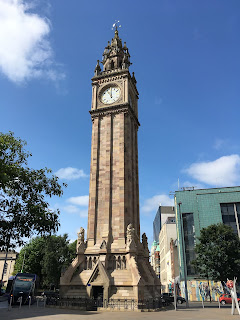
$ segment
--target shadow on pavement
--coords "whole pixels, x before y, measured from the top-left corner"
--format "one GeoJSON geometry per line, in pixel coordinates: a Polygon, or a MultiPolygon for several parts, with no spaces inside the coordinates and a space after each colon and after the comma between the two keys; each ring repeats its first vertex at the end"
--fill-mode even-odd
{"type": "MultiPolygon", "coordinates": [[[[195,310],[199,309],[203,309],[203,307],[202,302],[190,302],[189,304],[189,308],[186,308],[186,304],[182,305],[178,305],[178,307],[176,307],[180,310],[191,310],[195,309],[195,310]]],[[[209,301],[204,303],[204,309],[206,308],[219,309],[219,305],[218,302],[209,302],[209,301]]],[[[231,304],[229,304],[222,306],[221,304],[220,309],[222,309],[231,308],[231,304]]]]}
{"type": "Polygon", "coordinates": [[[39,307],[38,307],[34,305],[29,308],[28,306],[23,306],[20,308],[17,306],[13,306],[8,312],[8,309],[1,309],[0,314],[0,319],[3,320],[23,319],[39,317],[59,315],[82,315],[86,316],[91,315],[95,315],[99,313],[95,311],[83,311],[75,309],[69,309],[51,308],[45,307],[47,308],[39,307]]]}

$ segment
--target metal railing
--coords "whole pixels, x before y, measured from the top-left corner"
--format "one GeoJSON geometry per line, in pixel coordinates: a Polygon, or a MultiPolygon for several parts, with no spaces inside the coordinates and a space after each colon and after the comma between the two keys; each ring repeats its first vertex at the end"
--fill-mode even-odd
{"type": "Polygon", "coordinates": [[[137,309],[158,309],[162,307],[166,303],[163,303],[161,298],[155,299],[146,299],[142,300],[128,299],[93,299],[78,297],[47,297],[46,304],[50,306],[57,306],[65,308],[78,308],[88,310],[97,310],[97,308],[102,308],[116,310],[124,310],[133,311],[137,309]]]}

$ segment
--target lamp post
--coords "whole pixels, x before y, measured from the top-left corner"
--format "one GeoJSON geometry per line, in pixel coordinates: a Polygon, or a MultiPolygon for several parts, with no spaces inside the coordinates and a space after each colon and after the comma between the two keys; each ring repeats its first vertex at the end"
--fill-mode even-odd
{"type": "Polygon", "coordinates": [[[180,202],[178,203],[179,209],[180,224],[181,230],[182,249],[183,261],[183,270],[184,276],[185,290],[186,306],[188,309],[189,305],[188,297],[187,282],[187,269],[186,258],[185,243],[184,234],[183,225],[183,221],[182,217],[181,208],[182,203],[180,202]]]}

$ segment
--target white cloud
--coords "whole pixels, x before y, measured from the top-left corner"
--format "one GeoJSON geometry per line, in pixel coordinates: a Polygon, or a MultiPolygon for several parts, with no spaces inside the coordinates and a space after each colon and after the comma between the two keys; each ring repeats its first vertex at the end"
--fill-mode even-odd
{"type": "Polygon", "coordinates": [[[85,196],[71,197],[67,199],[67,203],[68,202],[74,205],[83,206],[88,206],[89,196],[87,195],[85,196]]]}
{"type": "Polygon", "coordinates": [[[27,4],[24,0],[0,0],[0,70],[7,78],[16,83],[20,83],[30,79],[43,77],[54,81],[62,79],[66,76],[57,70],[60,67],[55,64],[53,57],[53,51],[48,38],[50,33],[50,21],[46,18],[42,17],[35,13],[30,13],[31,6],[27,4]]]}
{"type": "Polygon", "coordinates": [[[157,105],[161,105],[163,101],[164,100],[160,97],[156,97],[155,100],[155,104],[157,105]]]}
{"type": "Polygon", "coordinates": [[[78,213],[79,209],[79,208],[73,205],[68,205],[61,208],[68,213],[78,213]]]}
{"type": "Polygon", "coordinates": [[[73,214],[77,214],[81,217],[87,217],[88,215],[88,210],[83,210],[76,206],[72,205],[66,205],[68,206],[64,206],[60,209],[63,211],[67,213],[73,214]]]}
{"type": "Polygon", "coordinates": [[[226,146],[227,141],[224,139],[216,139],[213,148],[214,146],[214,149],[218,150],[223,148],[224,146],[225,144],[226,146]]]}
{"type": "Polygon", "coordinates": [[[57,176],[61,179],[73,180],[81,178],[87,177],[83,170],[75,168],[69,167],[65,168],[62,168],[58,170],[55,174],[57,176]]]}
{"type": "Polygon", "coordinates": [[[189,174],[193,178],[201,182],[214,186],[228,186],[239,185],[240,173],[240,156],[236,154],[232,154],[234,155],[224,156],[219,158],[213,161],[194,163],[188,168],[183,171],[189,174]]]}
{"type": "Polygon", "coordinates": [[[148,213],[153,212],[151,211],[157,212],[158,208],[160,204],[164,206],[174,206],[174,200],[169,197],[169,196],[162,194],[160,195],[156,195],[151,198],[145,200],[141,210],[144,213],[148,213]]]}

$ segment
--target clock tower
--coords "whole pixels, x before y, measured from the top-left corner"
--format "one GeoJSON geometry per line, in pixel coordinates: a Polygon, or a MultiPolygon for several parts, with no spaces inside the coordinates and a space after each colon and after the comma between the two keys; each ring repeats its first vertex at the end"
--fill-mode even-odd
{"type": "Polygon", "coordinates": [[[61,296],[69,296],[102,297],[106,302],[110,299],[133,299],[137,301],[140,299],[160,297],[160,283],[149,262],[149,255],[147,238],[144,233],[140,242],[139,195],[138,162],[138,146],[137,135],[139,126],[138,115],[138,93],[135,76],[129,72],[130,62],[130,55],[125,42],[123,45],[116,26],[114,37],[105,48],[103,54],[102,69],[98,60],[92,80],[92,101],[90,113],[92,121],[92,137],[88,219],[87,240],[85,241],[83,228],[78,234],[77,257],[61,277],[61,296]]]}

